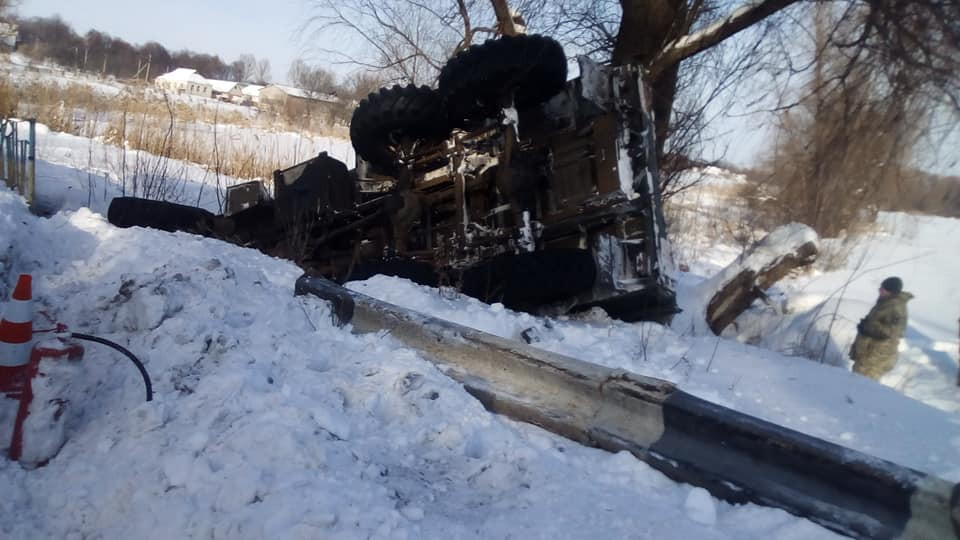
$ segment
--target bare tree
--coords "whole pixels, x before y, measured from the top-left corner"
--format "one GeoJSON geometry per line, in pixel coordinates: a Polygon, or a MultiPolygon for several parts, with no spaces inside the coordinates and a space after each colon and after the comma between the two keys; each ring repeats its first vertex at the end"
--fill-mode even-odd
{"type": "Polygon", "coordinates": [[[836,8],[828,4],[818,4],[812,15],[815,46],[812,72],[797,106],[783,111],[779,118],[779,135],[766,164],[768,175],[762,182],[761,208],[776,222],[801,221],[810,224],[822,235],[835,236],[864,220],[872,220],[877,210],[899,198],[913,149],[931,119],[931,110],[926,93],[917,91],[925,85],[939,86],[940,82],[916,76],[916,66],[891,57],[889,48],[858,48],[856,62],[848,56],[849,46],[862,31],[864,17],[870,17],[870,10],[836,8]]]}
{"type": "Polygon", "coordinates": [[[373,71],[361,70],[350,75],[346,80],[342,86],[343,98],[350,101],[359,101],[389,82],[382,73],[373,71]]]}
{"type": "Polygon", "coordinates": [[[288,72],[288,79],[290,83],[297,87],[315,94],[338,94],[338,86],[335,77],[333,73],[319,66],[311,66],[301,59],[295,59],[291,65],[288,72]]]}
{"type": "Polygon", "coordinates": [[[271,69],[271,65],[268,59],[262,58],[256,62],[256,67],[254,73],[254,79],[259,84],[265,84],[270,82],[272,78],[271,69]]]}
{"type": "Polygon", "coordinates": [[[370,70],[385,71],[391,80],[403,80],[416,84],[431,84],[446,60],[456,52],[469,46],[478,35],[494,36],[497,30],[492,26],[477,26],[475,22],[484,13],[482,20],[492,23],[494,18],[489,0],[312,0],[315,15],[308,20],[304,27],[305,34],[314,41],[322,41],[322,36],[346,32],[358,40],[355,48],[320,48],[320,52],[331,56],[335,62],[357,65],[370,70]]]}
{"type": "Polygon", "coordinates": [[[230,64],[230,70],[232,78],[238,82],[250,82],[255,76],[257,68],[257,60],[255,56],[251,54],[246,53],[240,55],[237,60],[230,64]]]}
{"type": "MultiPolygon", "coordinates": [[[[738,4],[711,0],[519,0],[511,4],[525,15],[528,28],[555,36],[568,47],[568,52],[588,54],[615,64],[636,63],[645,66],[652,91],[658,149],[668,183],[676,177],[668,172],[688,165],[702,127],[708,121],[705,104],[759,69],[768,68],[773,78],[809,78],[813,59],[797,60],[791,51],[808,32],[802,12],[811,3],[794,0],[749,0],[738,4]],[[732,54],[713,54],[734,35],[742,36],[732,54]],[[702,89],[708,80],[713,89],[693,100],[689,91],[702,89]]],[[[314,35],[346,30],[358,40],[356,51],[326,51],[341,61],[387,72],[392,80],[404,79],[416,83],[431,82],[445,59],[478,38],[496,33],[498,27],[490,0],[313,0],[317,15],[307,23],[314,35]]],[[[827,3],[840,11],[842,20],[850,21],[853,31],[842,35],[829,30],[826,38],[842,50],[848,68],[833,75],[843,79],[864,58],[887,59],[887,82],[905,78],[914,81],[912,92],[936,99],[960,111],[960,24],[960,5],[954,0],[843,0],[827,3]]],[[[785,108],[799,104],[798,99],[780,105],[785,108]]]]}

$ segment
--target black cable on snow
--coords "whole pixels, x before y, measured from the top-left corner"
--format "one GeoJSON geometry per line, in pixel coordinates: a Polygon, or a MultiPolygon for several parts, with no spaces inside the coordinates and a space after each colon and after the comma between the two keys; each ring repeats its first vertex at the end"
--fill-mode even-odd
{"type": "Polygon", "coordinates": [[[152,401],[153,394],[151,381],[149,375],[141,361],[128,350],[122,346],[106,339],[95,336],[79,333],[71,333],[71,337],[81,340],[89,341],[102,344],[112,348],[123,354],[133,362],[139,371],[143,378],[146,390],[146,401],[152,401]]]}

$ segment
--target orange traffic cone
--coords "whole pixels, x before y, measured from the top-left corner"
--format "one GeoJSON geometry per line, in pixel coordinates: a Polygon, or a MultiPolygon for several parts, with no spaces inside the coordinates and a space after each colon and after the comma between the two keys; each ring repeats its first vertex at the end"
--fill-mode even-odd
{"type": "Polygon", "coordinates": [[[0,366],[7,367],[15,367],[25,365],[29,362],[32,337],[32,307],[31,276],[27,274],[20,274],[17,284],[0,322],[0,366]]]}

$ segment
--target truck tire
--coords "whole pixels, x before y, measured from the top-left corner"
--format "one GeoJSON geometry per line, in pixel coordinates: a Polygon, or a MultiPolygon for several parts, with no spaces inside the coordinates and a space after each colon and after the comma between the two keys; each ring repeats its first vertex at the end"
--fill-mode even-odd
{"type": "Polygon", "coordinates": [[[397,170],[399,157],[396,146],[399,141],[436,143],[446,138],[450,131],[440,97],[435,91],[425,86],[408,85],[404,87],[397,85],[390,88],[383,88],[363,99],[353,113],[350,129],[351,141],[356,152],[360,157],[384,172],[392,173],[397,170]]]}
{"type": "Polygon", "coordinates": [[[561,91],[566,83],[567,67],[566,57],[561,45],[549,37],[538,35],[515,35],[487,41],[479,45],[473,45],[453,57],[441,70],[438,89],[445,102],[452,127],[467,127],[485,119],[495,117],[502,106],[503,98],[513,93],[515,107],[519,109],[539,104],[561,91]]]}
{"type": "Polygon", "coordinates": [[[214,214],[204,209],[167,202],[131,197],[117,197],[111,201],[108,211],[108,221],[115,226],[123,228],[135,226],[148,227],[163,230],[168,232],[183,231],[198,234],[209,234],[213,227],[214,214]]]}

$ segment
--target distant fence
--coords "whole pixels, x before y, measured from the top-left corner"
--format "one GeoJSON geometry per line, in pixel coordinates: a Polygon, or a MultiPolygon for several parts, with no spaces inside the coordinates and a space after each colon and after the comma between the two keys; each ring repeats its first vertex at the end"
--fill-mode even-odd
{"type": "Polygon", "coordinates": [[[36,119],[19,120],[0,118],[0,177],[9,188],[14,189],[26,198],[29,205],[33,208],[35,197],[36,119]]]}

